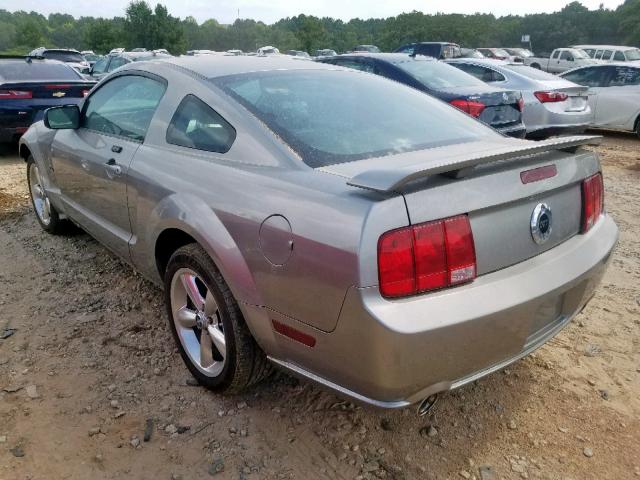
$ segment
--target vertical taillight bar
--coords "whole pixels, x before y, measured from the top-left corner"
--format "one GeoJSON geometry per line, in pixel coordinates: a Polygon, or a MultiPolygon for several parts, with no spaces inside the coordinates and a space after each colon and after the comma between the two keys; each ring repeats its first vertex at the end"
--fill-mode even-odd
{"type": "Polygon", "coordinates": [[[604,203],[604,192],[603,181],[601,173],[598,173],[582,181],[582,233],[588,232],[603,213],[604,203]]]}

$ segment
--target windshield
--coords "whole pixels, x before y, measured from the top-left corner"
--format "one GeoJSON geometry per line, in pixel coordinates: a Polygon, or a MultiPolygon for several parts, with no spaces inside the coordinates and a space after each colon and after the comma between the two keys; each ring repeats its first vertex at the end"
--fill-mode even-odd
{"type": "Polygon", "coordinates": [[[431,89],[438,90],[451,88],[481,86],[486,87],[485,83],[470,75],[458,69],[447,64],[436,61],[407,60],[402,62],[394,63],[397,67],[403,70],[427,87],[431,89]]]}
{"type": "Polygon", "coordinates": [[[211,80],[250,111],[299,154],[305,163],[314,168],[339,163],[444,145],[461,143],[499,134],[447,104],[414,89],[378,76],[354,71],[333,70],[262,71],[217,78],[211,80]]]}
{"type": "Polygon", "coordinates": [[[47,59],[51,59],[58,60],[63,62],[67,62],[80,63],[85,61],[83,56],[79,52],[61,51],[50,50],[48,51],[44,51],[42,56],[47,59]]]}
{"type": "Polygon", "coordinates": [[[633,61],[640,60],[640,49],[633,49],[631,50],[626,50],[624,53],[628,61],[633,61]]]}
{"type": "Polygon", "coordinates": [[[510,56],[508,52],[502,49],[494,49],[493,51],[494,55],[501,57],[508,57],[510,56]]]}
{"type": "Polygon", "coordinates": [[[576,59],[588,59],[590,58],[588,54],[583,50],[579,49],[572,49],[571,52],[575,60],[576,59]]]}

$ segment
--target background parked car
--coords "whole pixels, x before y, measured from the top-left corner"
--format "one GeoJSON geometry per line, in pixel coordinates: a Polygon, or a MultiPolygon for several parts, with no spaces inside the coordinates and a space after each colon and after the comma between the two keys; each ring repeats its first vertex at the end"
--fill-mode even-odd
{"type": "Polygon", "coordinates": [[[513,60],[512,56],[505,50],[500,48],[491,48],[481,47],[476,49],[481,53],[487,58],[499,60],[513,60]]]}
{"type": "Polygon", "coordinates": [[[86,80],[77,70],[62,62],[37,58],[25,57],[18,57],[8,58],[0,58],[0,142],[9,142],[17,140],[28,128],[31,124],[40,119],[44,110],[52,106],[78,103],[83,99],[95,83],[86,80]]]}
{"type": "Polygon", "coordinates": [[[95,54],[92,50],[86,50],[81,52],[81,54],[88,63],[90,67],[100,58],[103,56],[95,54]]]}
{"type": "Polygon", "coordinates": [[[493,86],[521,91],[524,101],[523,118],[528,138],[540,139],[555,135],[583,132],[593,120],[593,113],[588,103],[587,88],[545,72],[526,66],[521,63],[498,61],[487,59],[467,59],[463,58],[446,61],[450,64],[493,86]]]}
{"type": "Polygon", "coordinates": [[[276,55],[280,55],[280,52],[278,48],[271,46],[265,46],[257,49],[257,54],[260,55],[265,56],[276,55]]]}
{"type": "Polygon", "coordinates": [[[413,55],[422,55],[432,57],[437,59],[456,58],[461,56],[461,49],[459,45],[451,42],[418,42],[414,43],[406,44],[394,50],[394,53],[403,53],[413,55]]]}
{"type": "Polygon", "coordinates": [[[89,74],[90,66],[88,62],[79,51],[71,49],[48,49],[44,47],[41,47],[30,51],[29,56],[61,61],[68,64],[82,74],[89,74]]]}
{"type": "Polygon", "coordinates": [[[98,60],[91,69],[89,74],[90,78],[98,80],[118,68],[128,63],[139,61],[146,61],[171,57],[171,55],[146,51],[144,52],[123,52],[114,54],[110,54],[98,60]]]}
{"type": "Polygon", "coordinates": [[[421,55],[415,56],[399,53],[381,53],[379,54],[351,54],[317,60],[322,62],[342,66],[380,75],[413,87],[447,102],[505,134],[516,137],[524,137],[526,131],[522,119],[522,97],[520,92],[493,87],[458,69],[435,59],[421,55]]]}
{"type": "Polygon", "coordinates": [[[513,59],[514,61],[519,62],[523,62],[525,58],[533,57],[535,55],[531,51],[525,48],[503,48],[513,59]]]}
{"type": "Polygon", "coordinates": [[[582,50],[574,48],[558,48],[553,51],[549,58],[540,56],[528,57],[524,59],[524,64],[531,67],[552,73],[560,73],[580,66],[597,64],[599,62],[590,58],[588,54],[582,50]]]}
{"type": "Polygon", "coordinates": [[[485,58],[485,57],[482,53],[475,49],[467,48],[461,48],[460,51],[460,57],[458,58],[485,58]]]}
{"type": "Polygon", "coordinates": [[[640,61],[640,49],[634,47],[624,46],[598,45],[577,45],[573,47],[584,50],[592,59],[611,62],[640,61]]]}
{"type": "Polygon", "coordinates": [[[315,57],[332,56],[336,56],[337,54],[336,50],[330,49],[319,49],[315,51],[315,57]]]}
{"type": "Polygon", "coordinates": [[[561,74],[562,77],[575,83],[589,87],[589,100],[591,108],[595,113],[592,125],[596,127],[634,132],[640,137],[640,65],[626,62],[619,62],[602,65],[582,67],[561,74]]]}
{"type": "Polygon", "coordinates": [[[310,59],[310,55],[305,51],[297,50],[288,50],[285,54],[291,56],[295,57],[304,58],[310,59]]]}
{"type": "Polygon", "coordinates": [[[381,51],[378,46],[372,45],[357,45],[357,46],[353,48],[352,52],[361,52],[376,53],[380,53],[381,51]]]}

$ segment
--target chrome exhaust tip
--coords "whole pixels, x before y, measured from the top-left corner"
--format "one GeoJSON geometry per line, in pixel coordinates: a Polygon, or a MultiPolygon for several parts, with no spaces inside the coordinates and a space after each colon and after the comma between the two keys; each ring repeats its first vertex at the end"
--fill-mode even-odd
{"type": "Polygon", "coordinates": [[[418,405],[417,412],[418,416],[424,416],[430,412],[436,403],[438,398],[438,394],[433,394],[426,398],[418,405]]]}

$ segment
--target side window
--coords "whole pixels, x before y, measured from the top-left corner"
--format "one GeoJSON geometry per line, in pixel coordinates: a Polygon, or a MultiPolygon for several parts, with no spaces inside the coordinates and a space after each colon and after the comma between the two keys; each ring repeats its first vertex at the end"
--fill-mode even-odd
{"type": "Polygon", "coordinates": [[[580,85],[592,87],[603,87],[603,77],[605,72],[605,68],[593,67],[588,67],[572,71],[562,77],[566,79],[580,85]]]}
{"type": "Polygon", "coordinates": [[[105,73],[109,59],[109,57],[104,57],[97,60],[93,66],[92,73],[99,74],[105,73]]]}
{"type": "Polygon", "coordinates": [[[614,61],[626,61],[626,59],[623,52],[621,51],[616,51],[614,55],[614,61]]]}
{"type": "Polygon", "coordinates": [[[612,56],[613,52],[614,51],[609,50],[605,50],[602,57],[602,60],[610,60],[612,56]]]}
{"type": "Polygon", "coordinates": [[[335,63],[335,64],[345,67],[367,72],[374,73],[375,68],[372,63],[366,62],[362,62],[357,60],[346,59],[335,63]]]}
{"type": "Polygon", "coordinates": [[[399,50],[396,52],[399,53],[412,54],[414,53],[415,47],[414,45],[408,45],[403,47],[399,50]]]}
{"type": "Polygon", "coordinates": [[[595,59],[601,59],[603,52],[603,50],[597,50],[594,56],[595,59]]]}
{"type": "Polygon", "coordinates": [[[81,127],[101,133],[122,137],[139,142],[143,141],[152,118],[166,88],[164,84],[158,81],[147,77],[136,75],[117,76],[101,86],[86,100],[81,118],[81,127]]]}
{"type": "Polygon", "coordinates": [[[561,52],[557,50],[553,52],[551,58],[553,59],[557,59],[560,53],[561,52]]]}
{"type": "Polygon", "coordinates": [[[569,51],[565,50],[563,51],[562,51],[560,56],[560,60],[567,60],[571,57],[571,53],[569,51]]]}
{"type": "Polygon", "coordinates": [[[210,152],[226,153],[231,147],[236,137],[236,130],[213,109],[193,95],[187,95],[181,102],[173,116],[167,130],[166,137],[167,143],[210,152]]]}
{"type": "Polygon", "coordinates": [[[452,63],[453,66],[455,66],[479,79],[480,80],[488,83],[493,82],[506,81],[505,77],[500,73],[488,68],[478,65],[468,64],[452,63]]]}
{"type": "Polygon", "coordinates": [[[122,57],[113,57],[109,66],[109,67],[108,71],[111,72],[129,62],[128,60],[122,57]]]}
{"type": "Polygon", "coordinates": [[[588,55],[588,56],[592,58],[594,57],[595,49],[584,49],[584,50],[588,55]]]}
{"type": "Polygon", "coordinates": [[[614,67],[614,70],[609,82],[608,86],[612,87],[617,86],[621,86],[640,85],[640,69],[636,68],[628,67],[614,67]]]}

